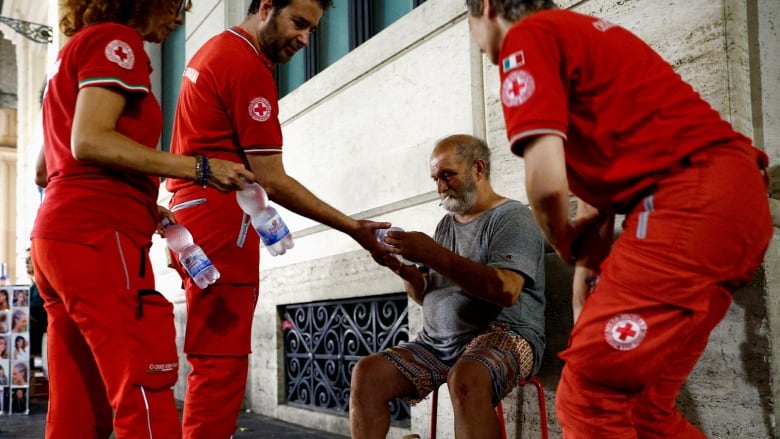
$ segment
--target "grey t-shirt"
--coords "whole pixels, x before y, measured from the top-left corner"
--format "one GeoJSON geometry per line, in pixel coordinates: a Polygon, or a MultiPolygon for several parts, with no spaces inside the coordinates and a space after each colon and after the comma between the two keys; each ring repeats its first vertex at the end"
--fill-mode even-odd
{"type": "Polygon", "coordinates": [[[545,287],[544,264],[544,238],[528,207],[516,200],[510,200],[495,207],[468,223],[458,223],[452,214],[446,215],[437,226],[434,237],[439,244],[468,259],[500,269],[508,269],[519,273],[526,278],[523,289],[516,304],[506,308],[489,303],[464,293],[456,283],[431,269],[428,292],[424,298],[423,310],[424,316],[423,329],[419,335],[420,339],[438,351],[439,357],[443,362],[452,362],[460,356],[468,342],[495,321],[508,323],[513,330],[529,342],[534,351],[534,374],[538,372],[544,349],[545,340],[544,331],[545,287]]]}

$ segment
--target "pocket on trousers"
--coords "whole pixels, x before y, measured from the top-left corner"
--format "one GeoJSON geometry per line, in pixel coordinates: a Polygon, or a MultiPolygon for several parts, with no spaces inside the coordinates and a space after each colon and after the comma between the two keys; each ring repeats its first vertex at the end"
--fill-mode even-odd
{"type": "Polygon", "coordinates": [[[192,200],[186,201],[179,203],[173,204],[173,200],[171,200],[170,207],[170,211],[173,212],[201,205],[206,203],[207,199],[205,197],[201,197],[192,200]]]}
{"type": "Polygon", "coordinates": [[[173,310],[173,306],[162,294],[155,290],[138,290],[138,303],[135,317],[135,328],[130,336],[134,344],[136,363],[136,384],[149,388],[158,389],[173,387],[178,378],[178,355],[175,341],[176,337],[173,310]]]}

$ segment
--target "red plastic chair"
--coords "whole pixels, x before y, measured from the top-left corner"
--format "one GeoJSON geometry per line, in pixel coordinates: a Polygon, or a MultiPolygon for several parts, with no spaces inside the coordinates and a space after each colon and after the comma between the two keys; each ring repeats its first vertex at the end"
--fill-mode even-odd
{"type": "MultiPolygon", "coordinates": [[[[548,431],[546,407],[546,403],[543,386],[535,375],[526,380],[519,381],[518,386],[524,386],[528,384],[533,384],[536,388],[539,407],[541,435],[542,439],[548,439],[548,431]]],[[[430,428],[430,439],[436,439],[438,395],[438,388],[433,390],[432,399],[431,419],[430,428]]],[[[506,429],[502,403],[500,400],[496,407],[498,419],[500,426],[502,439],[507,439],[506,429]]]]}

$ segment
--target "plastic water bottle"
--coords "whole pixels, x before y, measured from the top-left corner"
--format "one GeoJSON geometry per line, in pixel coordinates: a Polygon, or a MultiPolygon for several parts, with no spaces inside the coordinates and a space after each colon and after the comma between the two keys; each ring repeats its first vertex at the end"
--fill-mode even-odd
{"type": "MultiPolygon", "coordinates": [[[[404,229],[395,226],[387,229],[376,229],[375,234],[377,240],[380,244],[386,248],[390,247],[390,245],[383,241],[389,231],[399,231],[403,233],[404,229]]],[[[406,259],[402,256],[400,254],[392,253],[393,256],[401,262],[407,265],[414,265],[414,263],[406,259]]]]}
{"type": "Polygon", "coordinates": [[[186,227],[178,224],[172,224],[167,219],[163,219],[163,224],[165,228],[166,241],[169,248],[178,255],[179,261],[185,270],[191,277],[195,283],[199,288],[203,289],[212,284],[220,277],[220,273],[207,256],[200,246],[194,243],[193,238],[191,234],[186,227]]]}
{"type": "Polygon", "coordinates": [[[293,238],[288,228],[281,218],[276,209],[269,205],[267,193],[259,183],[245,183],[244,189],[236,192],[237,201],[242,210],[250,216],[252,224],[269,253],[273,256],[281,255],[294,246],[293,238]]]}

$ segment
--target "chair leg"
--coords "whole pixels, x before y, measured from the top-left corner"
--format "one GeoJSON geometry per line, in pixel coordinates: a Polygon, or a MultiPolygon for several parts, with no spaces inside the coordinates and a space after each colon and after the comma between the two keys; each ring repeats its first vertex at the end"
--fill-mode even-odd
{"type": "Polygon", "coordinates": [[[501,439],[507,439],[507,435],[502,403],[503,402],[499,401],[496,407],[496,411],[500,428],[501,439]]]}
{"type": "Polygon", "coordinates": [[[540,420],[540,427],[542,439],[548,439],[548,431],[546,407],[546,401],[542,384],[536,376],[532,376],[527,380],[522,380],[519,382],[519,386],[523,386],[530,383],[536,387],[539,408],[540,420]]]}
{"type": "Polygon", "coordinates": [[[436,439],[437,410],[438,402],[438,388],[435,388],[432,393],[431,408],[430,436],[430,439],[436,439]]]}

